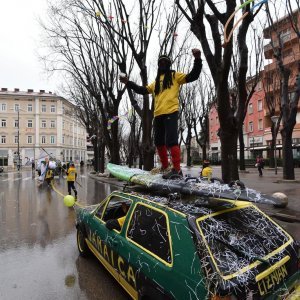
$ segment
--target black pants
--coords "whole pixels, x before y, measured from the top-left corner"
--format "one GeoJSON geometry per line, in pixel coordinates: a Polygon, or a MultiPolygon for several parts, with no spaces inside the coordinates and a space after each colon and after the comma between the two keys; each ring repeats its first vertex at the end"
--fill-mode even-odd
{"type": "Polygon", "coordinates": [[[71,194],[71,190],[72,188],[75,194],[76,197],[77,195],[77,191],[74,185],[74,181],[70,181],[66,182],[68,183],[68,192],[70,196],[71,194]]]}
{"type": "Polygon", "coordinates": [[[154,118],[154,140],[155,146],[162,146],[166,145],[168,148],[173,146],[178,145],[178,112],[174,112],[174,113],[163,115],[158,116],[154,118]]]}

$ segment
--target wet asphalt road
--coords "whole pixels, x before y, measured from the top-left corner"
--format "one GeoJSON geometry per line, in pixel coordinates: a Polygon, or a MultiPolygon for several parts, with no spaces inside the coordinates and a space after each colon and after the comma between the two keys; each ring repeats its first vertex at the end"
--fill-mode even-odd
{"type": "MultiPolygon", "coordinates": [[[[32,176],[31,171],[16,172],[0,174],[0,299],[6,300],[33,299],[31,300],[91,299],[129,299],[127,295],[114,279],[94,257],[86,259],[79,257],[76,242],[75,217],[74,210],[63,206],[63,197],[53,190],[47,187],[45,182],[43,186],[38,187],[36,181],[32,176]]],[[[101,183],[89,178],[85,172],[77,178],[82,187],[77,186],[80,202],[90,204],[96,204],[114,189],[110,185],[101,183]]],[[[55,188],[63,194],[67,193],[66,179],[55,179],[55,188]]]]}

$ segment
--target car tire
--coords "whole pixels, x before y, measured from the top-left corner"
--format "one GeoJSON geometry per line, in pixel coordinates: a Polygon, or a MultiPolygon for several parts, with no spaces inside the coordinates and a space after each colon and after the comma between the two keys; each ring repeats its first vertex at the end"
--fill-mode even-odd
{"type": "Polygon", "coordinates": [[[85,257],[87,257],[90,253],[90,251],[87,245],[85,240],[85,236],[81,228],[79,227],[78,226],[77,232],[77,236],[76,241],[77,239],[77,245],[80,256],[85,257]]]}

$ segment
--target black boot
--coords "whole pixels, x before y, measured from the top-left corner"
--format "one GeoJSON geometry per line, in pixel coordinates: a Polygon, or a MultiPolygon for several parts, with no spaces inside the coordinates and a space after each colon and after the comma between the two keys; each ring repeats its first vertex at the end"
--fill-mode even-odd
{"type": "Polygon", "coordinates": [[[173,168],[171,171],[166,174],[165,174],[161,177],[164,179],[181,179],[183,178],[183,174],[181,170],[179,171],[178,171],[173,168]]]}

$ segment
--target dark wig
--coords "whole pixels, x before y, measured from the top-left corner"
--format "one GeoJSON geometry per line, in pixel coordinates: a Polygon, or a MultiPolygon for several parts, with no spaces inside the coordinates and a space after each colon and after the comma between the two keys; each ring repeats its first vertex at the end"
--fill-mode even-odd
{"type": "Polygon", "coordinates": [[[164,70],[164,72],[159,69],[158,70],[157,75],[155,81],[155,95],[159,95],[158,94],[166,89],[170,88],[173,84],[173,79],[175,75],[175,71],[170,69],[170,64],[165,72],[164,70]],[[160,77],[163,73],[164,75],[163,83],[162,85],[162,89],[160,92],[160,77]]]}

